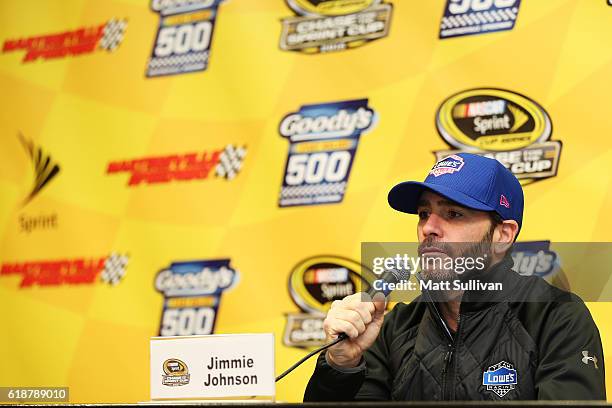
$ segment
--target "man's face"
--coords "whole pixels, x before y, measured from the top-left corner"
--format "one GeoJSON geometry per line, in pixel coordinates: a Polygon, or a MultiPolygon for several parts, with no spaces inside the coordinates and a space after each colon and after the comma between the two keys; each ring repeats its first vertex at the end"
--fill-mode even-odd
{"type": "Polygon", "coordinates": [[[433,192],[427,190],[422,193],[419,201],[418,210],[419,221],[417,229],[419,243],[432,239],[438,242],[480,242],[485,235],[490,231],[491,225],[491,221],[489,216],[486,212],[469,209],[459,205],[433,192]]]}
{"type": "Polygon", "coordinates": [[[477,269],[486,269],[491,261],[492,225],[491,219],[488,213],[466,208],[439,195],[430,191],[424,191],[420,197],[418,209],[419,222],[417,229],[419,243],[419,254],[423,257],[423,261],[431,261],[431,263],[424,263],[423,271],[428,279],[441,280],[451,280],[457,278],[459,274],[477,269]],[[468,257],[476,260],[479,256],[485,267],[476,268],[457,268],[459,258],[463,258],[462,263],[468,257]],[[453,261],[453,266],[448,268],[450,257],[453,261]],[[435,258],[438,262],[433,262],[435,258]]]}

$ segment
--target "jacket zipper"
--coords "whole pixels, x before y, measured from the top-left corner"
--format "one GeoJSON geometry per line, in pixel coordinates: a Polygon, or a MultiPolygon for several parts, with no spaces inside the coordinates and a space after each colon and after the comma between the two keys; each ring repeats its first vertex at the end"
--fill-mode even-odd
{"type": "Polygon", "coordinates": [[[450,397],[447,399],[445,394],[447,390],[447,373],[453,358],[455,342],[459,332],[461,321],[460,316],[458,316],[458,320],[457,331],[454,337],[451,334],[446,323],[440,313],[435,303],[429,294],[425,293],[428,303],[428,304],[433,311],[435,315],[440,326],[440,328],[444,335],[449,341],[447,350],[445,354],[443,368],[441,373],[442,375],[441,400],[450,400],[450,397]]]}
{"type": "Polygon", "coordinates": [[[448,348],[445,354],[444,359],[444,364],[442,370],[442,380],[441,395],[441,399],[443,400],[447,399],[445,397],[447,385],[447,374],[451,359],[452,359],[453,349],[453,344],[451,343],[452,344],[448,344],[448,348]]]}
{"type": "Polygon", "coordinates": [[[442,379],[441,396],[442,400],[454,400],[453,396],[452,387],[448,386],[454,384],[449,384],[450,381],[448,380],[449,374],[449,369],[453,360],[453,355],[455,350],[456,338],[458,336],[460,324],[460,316],[458,320],[457,330],[455,336],[448,345],[448,347],[444,357],[444,362],[442,370],[442,379]],[[448,391],[448,396],[446,395],[448,391]]]}

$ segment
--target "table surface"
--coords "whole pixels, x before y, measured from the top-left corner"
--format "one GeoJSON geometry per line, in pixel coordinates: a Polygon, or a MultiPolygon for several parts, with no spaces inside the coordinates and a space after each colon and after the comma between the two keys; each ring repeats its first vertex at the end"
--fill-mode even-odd
{"type": "Polygon", "coordinates": [[[256,400],[228,401],[196,401],[150,402],[122,404],[72,404],[68,403],[58,404],[4,404],[0,403],[0,407],[10,406],[21,407],[27,406],[46,407],[52,406],[57,407],[61,406],[72,407],[153,407],[166,408],[170,406],[179,406],[183,407],[192,406],[196,407],[207,406],[242,406],[246,407],[263,406],[272,406],[280,408],[299,407],[349,407],[416,407],[420,408],[453,407],[461,408],[474,407],[501,406],[508,408],[531,407],[560,407],[564,408],[575,407],[612,407],[612,404],[602,401],[502,401],[498,402],[492,401],[437,401],[433,402],[417,401],[385,402],[329,402],[295,403],[277,402],[256,400]]]}

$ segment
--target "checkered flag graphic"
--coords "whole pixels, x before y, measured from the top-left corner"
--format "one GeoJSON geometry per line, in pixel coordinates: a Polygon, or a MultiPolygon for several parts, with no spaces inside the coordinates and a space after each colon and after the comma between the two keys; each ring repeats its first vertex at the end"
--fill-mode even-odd
{"type": "Polygon", "coordinates": [[[326,183],[314,185],[294,186],[284,186],[280,194],[281,198],[303,197],[314,196],[318,196],[344,194],[346,189],[347,183],[345,182],[341,182],[337,183],[326,183]]]}
{"type": "Polygon", "coordinates": [[[482,24],[504,22],[508,21],[515,22],[519,10],[516,6],[510,9],[504,9],[485,11],[481,12],[467,13],[461,15],[449,16],[443,17],[441,24],[441,29],[446,29],[470,26],[478,26],[482,24]]]}
{"type": "Polygon", "coordinates": [[[114,51],[120,44],[122,41],[124,36],[124,32],[127,26],[127,20],[119,20],[114,18],[109,20],[105,26],[102,39],[101,39],[99,47],[106,50],[110,52],[114,51]]]}
{"type": "Polygon", "coordinates": [[[246,155],[247,151],[246,147],[239,147],[237,148],[232,145],[228,145],[220,155],[220,161],[216,168],[216,175],[231,180],[236,176],[241,169],[243,161],[246,155]]]}
{"type": "Polygon", "coordinates": [[[102,281],[112,286],[116,285],[121,281],[124,276],[126,272],[126,267],[128,263],[128,257],[125,255],[120,255],[116,253],[112,253],[106,260],[104,265],[104,269],[100,277],[102,281]]]}

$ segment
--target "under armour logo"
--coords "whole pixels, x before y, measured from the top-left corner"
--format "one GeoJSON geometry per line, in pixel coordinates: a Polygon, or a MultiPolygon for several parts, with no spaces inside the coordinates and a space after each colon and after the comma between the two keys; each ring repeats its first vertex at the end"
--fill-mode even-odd
{"type": "Polygon", "coordinates": [[[598,361],[596,357],[594,356],[590,356],[588,355],[588,351],[582,351],[583,359],[582,357],[582,362],[587,365],[589,361],[593,361],[595,368],[598,369],[597,362],[598,361]]]}

